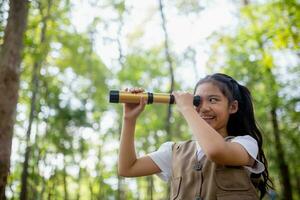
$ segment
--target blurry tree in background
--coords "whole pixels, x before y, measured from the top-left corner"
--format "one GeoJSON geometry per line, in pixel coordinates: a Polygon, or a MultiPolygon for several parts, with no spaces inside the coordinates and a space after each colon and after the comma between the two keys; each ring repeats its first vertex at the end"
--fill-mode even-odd
{"type": "MultiPolygon", "coordinates": [[[[169,192],[168,185],[156,176],[133,178],[122,178],[117,175],[117,158],[122,116],[122,105],[108,103],[108,89],[123,89],[127,87],[143,87],[146,91],[161,92],[170,92],[174,90],[193,90],[185,83],[205,75],[198,72],[226,72],[249,87],[253,95],[257,119],[264,132],[264,147],[269,163],[269,172],[274,183],[278,199],[300,199],[300,165],[298,157],[300,149],[299,133],[300,105],[299,87],[300,81],[299,51],[300,21],[299,3],[295,1],[274,0],[264,1],[227,1],[234,5],[237,24],[215,32],[205,39],[205,43],[208,60],[205,66],[198,64],[201,42],[187,45],[180,53],[174,35],[172,27],[178,20],[199,21],[205,11],[216,6],[218,1],[177,0],[173,1],[161,0],[153,1],[145,17],[139,20],[139,25],[133,26],[132,22],[141,17],[136,12],[134,1],[114,0],[99,1],[35,0],[30,1],[27,26],[25,33],[22,61],[18,55],[21,51],[22,29],[25,29],[26,13],[18,18],[23,26],[9,26],[11,17],[8,13],[19,14],[12,5],[17,1],[0,1],[0,43],[1,47],[0,68],[0,111],[8,108],[11,112],[16,107],[5,92],[17,94],[17,90],[4,90],[3,84],[10,76],[5,74],[8,64],[1,64],[7,61],[15,61],[13,69],[19,69],[17,64],[21,61],[20,73],[20,87],[13,141],[10,175],[6,187],[6,199],[48,199],[81,200],[92,199],[130,199],[149,200],[168,199],[169,192]],[[74,13],[84,10],[87,6],[90,12],[96,10],[92,18],[80,16],[85,19],[85,29],[79,30],[72,20],[74,13]],[[18,46],[8,46],[4,28],[8,29],[14,27],[20,34],[9,34],[17,38],[18,46]],[[8,51],[15,52],[10,59],[3,59],[8,51]],[[189,69],[193,72],[184,78],[183,72],[189,69]],[[155,30],[149,29],[154,25],[155,30]]],[[[137,123],[135,144],[137,153],[141,155],[155,151],[163,143],[171,139],[177,141],[189,139],[191,135],[185,122],[178,112],[165,105],[147,106],[137,123]]],[[[13,115],[2,115],[9,112],[0,112],[0,141],[1,179],[6,177],[10,148],[3,154],[2,143],[9,147],[6,138],[12,134],[13,115]],[[2,132],[7,125],[12,130],[2,132]]],[[[0,194],[4,194],[4,183],[0,182],[0,194]]],[[[274,195],[271,190],[269,196],[274,195]]]]}
{"type": "Polygon", "coordinates": [[[28,11],[28,1],[26,0],[19,1],[15,0],[11,0],[9,4],[10,8],[5,30],[2,28],[4,25],[5,2],[0,3],[1,17],[0,21],[1,25],[1,38],[0,61],[0,92],[1,96],[0,101],[0,147],[0,199],[5,199],[5,188],[10,167],[11,146],[12,146],[13,129],[15,121],[16,111],[16,107],[18,99],[18,94],[20,73],[21,53],[23,45],[23,37],[26,27],[28,11]]]}

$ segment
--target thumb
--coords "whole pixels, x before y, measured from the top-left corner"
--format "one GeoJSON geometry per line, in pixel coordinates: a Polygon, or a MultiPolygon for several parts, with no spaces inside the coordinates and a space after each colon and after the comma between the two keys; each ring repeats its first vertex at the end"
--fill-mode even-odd
{"type": "Polygon", "coordinates": [[[146,99],[143,98],[145,97],[141,97],[140,99],[140,103],[139,106],[141,110],[145,110],[144,109],[147,103],[146,99]]]}

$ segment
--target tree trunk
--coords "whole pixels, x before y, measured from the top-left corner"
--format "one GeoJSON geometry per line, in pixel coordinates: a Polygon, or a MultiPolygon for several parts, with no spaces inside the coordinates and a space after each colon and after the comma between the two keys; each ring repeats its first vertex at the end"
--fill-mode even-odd
{"type": "Polygon", "coordinates": [[[140,190],[141,192],[140,186],[141,188],[139,179],[136,179],[137,191],[137,196],[136,200],[140,200],[141,198],[141,193],[140,190]]]}
{"type": "Polygon", "coordinates": [[[49,178],[48,183],[49,181],[48,195],[47,199],[50,200],[52,200],[53,196],[55,200],[56,198],[55,199],[56,195],[56,188],[58,184],[56,182],[56,177],[57,171],[55,168],[53,175],[49,178]]]}
{"type": "Polygon", "coordinates": [[[283,148],[281,143],[277,116],[276,111],[276,107],[274,106],[272,106],[271,111],[272,122],[274,138],[275,140],[275,144],[279,167],[280,172],[281,176],[281,182],[283,190],[283,193],[284,199],[288,200],[292,200],[292,191],[290,182],[290,178],[288,166],[285,160],[283,148]]]}
{"type": "MultiPolygon", "coordinates": [[[[117,176],[118,181],[117,196],[117,200],[123,200],[125,195],[124,188],[123,184],[124,178],[118,175],[117,176]]],[[[118,171],[118,166],[116,166],[116,171],[118,171]]],[[[120,128],[119,129],[119,133],[121,132],[120,128]]],[[[120,127],[121,127],[122,126],[118,126],[120,127]]]]}
{"type": "Polygon", "coordinates": [[[242,2],[244,6],[246,6],[250,4],[250,1],[248,0],[243,0],[242,2]]]}
{"type": "MultiPolygon", "coordinates": [[[[98,176],[99,188],[99,192],[97,196],[97,199],[103,199],[105,194],[105,189],[104,185],[103,176],[104,170],[102,166],[103,165],[102,158],[102,153],[101,149],[102,147],[102,143],[100,147],[99,145],[98,157],[97,155],[99,162],[98,160],[97,167],[98,174],[97,178],[98,176]]],[[[99,128],[99,133],[101,129],[99,128]]],[[[100,125],[98,126],[100,127],[100,125]]],[[[104,141],[104,138],[103,139],[104,141]]]]}
{"type": "MultiPolygon", "coordinates": [[[[27,185],[29,161],[30,157],[31,149],[30,140],[32,123],[33,123],[35,116],[35,111],[36,97],[38,92],[39,84],[39,75],[44,56],[35,60],[32,77],[32,90],[31,105],[29,117],[29,121],[27,130],[26,135],[26,142],[25,159],[23,164],[23,168],[21,180],[21,189],[20,200],[27,200],[27,185]]],[[[43,16],[43,9],[41,5],[41,3],[39,3],[39,9],[42,16],[42,25],[40,39],[40,46],[44,46],[46,41],[47,22],[50,14],[50,10],[52,2],[52,0],[48,0],[47,7],[47,12],[45,16],[43,16]]],[[[47,54],[47,51],[43,53],[47,54]]]]}
{"type": "Polygon", "coordinates": [[[153,200],[153,187],[154,189],[153,180],[153,176],[148,176],[147,178],[148,186],[147,191],[148,189],[147,193],[149,198],[147,199],[152,200],[153,200]]]}
{"type": "Polygon", "coordinates": [[[27,185],[28,173],[29,161],[31,150],[30,140],[32,124],[35,117],[35,106],[36,98],[38,87],[38,75],[40,67],[38,66],[41,66],[37,63],[34,64],[34,65],[32,81],[32,89],[31,106],[30,110],[28,126],[26,134],[26,144],[25,157],[23,165],[23,169],[21,177],[21,187],[20,200],[27,200],[27,185]]]}
{"type": "MultiPolygon", "coordinates": [[[[159,6],[162,23],[162,27],[164,32],[165,40],[164,44],[165,48],[165,54],[169,69],[170,75],[170,86],[169,93],[172,93],[174,90],[174,85],[175,87],[173,64],[170,52],[169,45],[169,39],[167,30],[166,25],[166,20],[164,12],[164,7],[162,1],[163,0],[159,0],[159,6]]],[[[171,103],[170,105],[169,103],[167,113],[166,124],[165,128],[167,135],[167,141],[171,141],[172,140],[171,127],[172,108],[172,107],[171,103]]],[[[169,198],[170,192],[170,187],[167,187],[167,198],[169,198]]]]}
{"type": "Polygon", "coordinates": [[[9,15],[6,28],[5,27],[4,41],[0,51],[0,92],[1,96],[0,101],[0,168],[0,199],[5,199],[5,188],[10,166],[11,144],[12,144],[13,128],[15,120],[16,111],[16,107],[18,99],[19,80],[20,74],[21,53],[23,45],[23,37],[26,27],[28,11],[28,0],[11,0],[10,3],[9,15]]]}
{"type": "MultiPolygon", "coordinates": [[[[279,84],[277,84],[275,77],[272,72],[268,67],[267,71],[267,75],[269,79],[268,85],[271,86],[268,91],[272,92],[270,99],[270,112],[274,137],[275,143],[275,149],[277,157],[280,175],[280,180],[283,193],[283,196],[285,200],[292,200],[292,190],[290,176],[288,165],[287,165],[285,157],[284,149],[281,143],[280,132],[278,118],[277,113],[279,97],[278,98],[278,93],[274,87],[279,84]]],[[[262,42],[259,45],[263,56],[264,52],[262,42]]]]}
{"type": "Polygon", "coordinates": [[[64,195],[64,200],[68,200],[69,199],[68,190],[67,177],[66,168],[66,164],[65,157],[64,155],[64,160],[63,175],[63,181],[64,195]]]}
{"type": "Polygon", "coordinates": [[[300,164],[296,163],[297,164],[293,166],[292,169],[293,173],[292,171],[292,177],[294,177],[294,181],[292,185],[293,185],[294,197],[297,197],[294,199],[300,199],[300,176],[298,172],[297,166],[300,164]]]}
{"type": "Polygon", "coordinates": [[[94,200],[94,196],[93,187],[93,181],[90,180],[89,183],[89,188],[90,196],[90,200],[94,200]]]}
{"type": "Polygon", "coordinates": [[[78,164],[79,166],[79,172],[77,181],[78,183],[78,189],[77,193],[76,200],[80,200],[81,198],[81,186],[82,172],[82,168],[80,167],[80,163],[78,164]]]}
{"type": "MultiPolygon", "coordinates": [[[[122,44],[120,40],[122,32],[123,26],[123,18],[121,15],[119,19],[120,23],[120,24],[118,28],[118,33],[116,41],[117,41],[118,48],[119,54],[118,61],[121,68],[125,67],[124,66],[124,60],[125,62],[123,51],[122,44]]],[[[118,175],[117,177],[118,179],[118,183],[117,198],[118,200],[122,200],[125,199],[126,193],[124,189],[123,182],[124,184],[124,178],[118,175]]],[[[121,133],[121,129],[122,125],[120,123],[118,129],[118,132],[121,133]]],[[[118,171],[118,168],[115,170],[118,171]]]]}
{"type": "Polygon", "coordinates": [[[46,181],[44,177],[42,180],[42,187],[41,191],[39,195],[40,196],[39,200],[40,200],[44,199],[44,195],[46,188],[46,181]]]}
{"type": "MultiPolygon", "coordinates": [[[[159,0],[159,6],[162,23],[162,26],[164,34],[165,40],[164,39],[165,52],[166,60],[168,64],[170,75],[170,86],[169,93],[172,93],[174,90],[175,81],[174,80],[174,75],[173,64],[170,52],[169,45],[169,39],[167,30],[166,25],[166,20],[164,12],[164,7],[162,1],[163,0],[159,0]]],[[[172,108],[171,104],[168,105],[166,124],[166,127],[165,127],[167,134],[167,140],[172,140],[171,127],[172,108]]]]}
{"type": "MultiPolygon", "coordinates": [[[[37,151],[37,155],[35,161],[33,165],[34,165],[33,167],[32,174],[36,174],[36,176],[33,181],[34,189],[34,199],[38,200],[42,199],[41,194],[41,187],[37,187],[41,185],[41,177],[43,176],[40,176],[41,172],[40,174],[39,165],[40,161],[42,158],[41,152],[39,148],[39,144],[38,144],[40,140],[38,135],[36,135],[35,143],[33,147],[32,145],[32,149],[36,150],[37,151]]],[[[36,124],[36,133],[39,133],[39,120],[36,124]]]]}

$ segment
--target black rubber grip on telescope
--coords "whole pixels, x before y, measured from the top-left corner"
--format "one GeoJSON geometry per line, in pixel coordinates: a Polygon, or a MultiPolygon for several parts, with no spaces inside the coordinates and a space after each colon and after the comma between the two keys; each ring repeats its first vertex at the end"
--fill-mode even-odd
{"type": "Polygon", "coordinates": [[[153,94],[153,93],[148,92],[148,99],[147,104],[152,104],[154,99],[153,94]]]}
{"type": "Polygon", "coordinates": [[[110,93],[109,102],[112,103],[119,103],[119,91],[115,90],[111,90],[110,93]]]}

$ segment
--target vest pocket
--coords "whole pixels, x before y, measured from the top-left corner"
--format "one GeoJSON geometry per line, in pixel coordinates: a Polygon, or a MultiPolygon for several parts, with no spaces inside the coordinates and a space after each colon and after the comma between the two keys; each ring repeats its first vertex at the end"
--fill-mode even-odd
{"type": "Polygon", "coordinates": [[[216,174],[215,179],[216,177],[216,183],[218,187],[219,188],[224,191],[242,191],[249,190],[250,188],[250,179],[246,172],[245,173],[244,169],[238,168],[231,168],[227,167],[227,168],[220,169],[216,169],[216,174]]]}
{"type": "Polygon", "coordinates": [[[180,190],[182,179],[182,177],[178,177],[171,180],[171,199],[174,200],[178,197],[180,190]]]}

